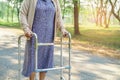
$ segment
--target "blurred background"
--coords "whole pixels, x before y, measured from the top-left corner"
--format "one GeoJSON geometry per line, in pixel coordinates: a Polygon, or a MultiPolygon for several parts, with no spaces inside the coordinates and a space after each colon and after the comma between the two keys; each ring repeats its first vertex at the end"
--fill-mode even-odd
{"type": "MultiPolygon", "coordinates": [[[[111,50],[111,49],[115,51],[117,50],[117,54],[119,52],[120,46],[120,25],[120,0],[59,0],[62,12],[62,17],[64,21],[64,24],[66,28],[69,32],[71,32],[73,38],[73,43],[75,45],[79,44],[84,45],[87,51],[88,50],[86,47],[90,47],[91,46],[99,49],[99,47],[104,47],[111,50]],[[78,41],[76,42],[75,40],[76,40],[78,41]],[[78,44],[76,44],[74,42],[75,42],[78,44]]],[[[0,0],[0,25],[3,25],[8,27],[17,28],[19,29],[20,28],[19,21],[19,11],[21,4],[23,0],[0,0]]],[[[93,51],[95,50],[90,49],[93,51]]]]}

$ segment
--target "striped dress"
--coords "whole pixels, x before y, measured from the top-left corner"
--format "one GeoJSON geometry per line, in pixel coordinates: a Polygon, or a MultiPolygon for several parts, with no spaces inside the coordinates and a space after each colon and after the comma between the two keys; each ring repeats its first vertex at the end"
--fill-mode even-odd
{"type": "MultiPolygon", "coordinates": [[[[33,25],[32,27],[32,31],[37,34],[38,37],[38,41],[44,43],[50,43],[54,41],[53,38],[54,40],[54,23],[55,13],[55,9],[54,5],[51,0],[38,0],[37,3],[35,12],[33,25]]],[[[31,39],[27,41],[26,47],[28,51],[25,52],[25,55],[23,67],[22,74],[27,77],[30,76],[31,73],[35,71],[35,62],[34,57],[35,59],[35,55],[34,40],[36,40],[32,37],[31,39]]],[[[38,51],[38,68],[41,69],[48,68],[52,68],[53,66],[53,56],[54,46],[39,46],[38,51]]]]}

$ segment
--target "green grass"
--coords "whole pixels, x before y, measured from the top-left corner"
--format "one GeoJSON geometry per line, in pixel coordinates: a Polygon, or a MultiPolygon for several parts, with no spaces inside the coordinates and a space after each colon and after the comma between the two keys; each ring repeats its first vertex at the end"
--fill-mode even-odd
{"type": "Polygon", "coordinates": [[[19,23],[15,23],[9,22],[0,21],[0,25],[4,27],[12,28],[16,28],[19,29],[20,28],[19,25],[20,27],[19,23]]]}
{"type": "Polygon", "coordinates": [[[111,27],[106,29],[105,28],[97,27],[93,25],[92,26],[94,27],[88,26],[86,26],[80,25],[80,29],[81,35],[74,35],[74,31],[73,27],[67,27],[67,30],[70,31],[71,35],[72,34],[73,39],[76,39],[82,42],[91,44],[92,45],[99,46],[99,47],[103,46],[114,49],[120,49],[120,26],[111,26],[113,27],[109,26],[111,27]]]}

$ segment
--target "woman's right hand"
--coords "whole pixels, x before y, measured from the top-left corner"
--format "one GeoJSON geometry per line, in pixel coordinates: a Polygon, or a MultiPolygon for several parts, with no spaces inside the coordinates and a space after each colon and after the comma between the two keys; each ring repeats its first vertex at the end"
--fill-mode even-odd
{"type": "Polygon", "coordinates": [[[25,30],[25,35],[28,41],[32,36],[32,32],[33,33],[30,29],[26,29],[28,30],[25,30]]]}

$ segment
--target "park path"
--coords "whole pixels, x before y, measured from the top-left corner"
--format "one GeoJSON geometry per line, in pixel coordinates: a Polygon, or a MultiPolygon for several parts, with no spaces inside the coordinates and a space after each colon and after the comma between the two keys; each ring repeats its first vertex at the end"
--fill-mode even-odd
{"type": "MultiPolygon", "coordinates": [[[[72,79],[70,80],[120,80],[120,60],[117,60],[109,58],[102,57],[90,54],[89,52],[82,51],[76,50],[72,50],[72,58],[71,56],[72,64],[72,79]]],[[[0,28],[0,80],[17,80],[17,66],[18,68],[17,61],[17,39],[20,34],[22,34],[21,30],[15,29],[4,28],[0,28]]],[[[47,75],[48,80],[60,80],[59,77],[59,71],[49,71],[47,75]]],[[[55,49],[55,65],[58,65],[59,63],[59,49],[58,45],[55,49]]],[[[65,49],[63,50],[64,54],[64,59],[66,65],[67,62],[67,49],[65,49]]],[[[67,70],[65,70],[65,77],[67,77],[67,70]]],[[[22,80],[28,80],[27,78],[23,78],[22,80]]]]}

